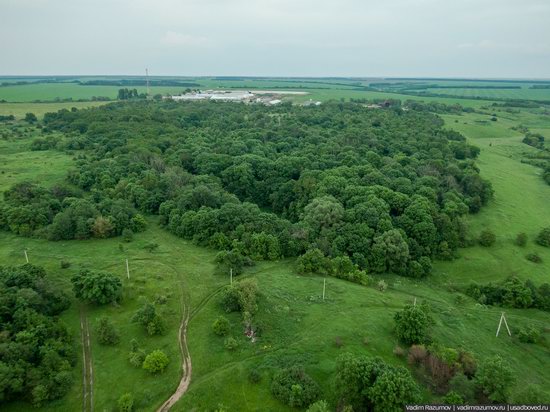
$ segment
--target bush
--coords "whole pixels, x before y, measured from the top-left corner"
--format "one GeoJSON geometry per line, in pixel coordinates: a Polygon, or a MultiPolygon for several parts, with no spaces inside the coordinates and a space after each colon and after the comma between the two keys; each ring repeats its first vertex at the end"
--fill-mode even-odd
{"type": "Polygon", "coordinates": [[[344,344],[342,338],[340,336],[336,336],[335,339],[334,343],[336,348],[341,348],[344,344]]]}
{"type": "Polygon", "coordinates": [[[449,386],[452,392],[459,394],[464,401],[469,403],[474,401],[475,391],[475,384],[473,380],[469,379],[465,374],[461,373],[457,373],[449,382],[449,386]]]}
{"type": "Polygon", "coordinates": [[[542,263],[542,259],[538,253],[531,253],[526,255],[526,259],[534,263],[538,263],[536,264],[542,263]]]}
{"type": "Polygon", "coordinates": [[[461,395],[456,392],[452,391],[451,391],[447,393],[443,399],[443,403],[449,405],[460,405],[464,404],[464,400],[461,395]]]}
{"type": "Polygon", "coordinates": [[[479,238],[479,242],[481,246],[488,247],[493,246],[496,241],[496,236],[491,230],[487,229],[483,231],[482,231],[479,238]]]}
{"type": "Polygon", "coordinates": [[[69,268],[71,265],[71,263],[67,261],[63,260],[60,263],[60,267],[63,269],[69,268]]]}
{"type": "Polygon", "coordinates": [[[537,236],[536,241],[539,245],[547,247],[550,247],[550,227],[545,227],[547,228],[542,229],[537,236]]]}
{"type": "Polygon", "coordinates": [[[411,365],[418,365],[422,364],[425,360],[427,356],[427,351],[424,345],[412,345],[410,349],[409,350],[408,358],[408,363],[411,365]]]}
{"type": "Polygon", "coordinates": [[[526,343],[536,343],[540,337],[540,331],[536,328],[532,326],[528,326],[520,329],[518,333],[518,338],[521,342],[526,343]]]}
{"type": "Polygon", "coordinates": [[[387,284],[384,280],[380,280],[377,284],[377,287],[379,291],[384,292],[387,288],[387,284]]]}
{"type": "Polygon", "coordinates": [[[527,239],[527,234],[523,232],[521,232],[516,236],[515,243],[518,246],[522,247],[526,246],[528,238],[527,239]]]}
{"type": "Polygon", "coordinates": [[[131,412],[133,409],[134,400],[132,394],[128,393],[127,393],[123,395],[118,399],[117,404],[119,412],[131,412]]]}
{"type": "Polygon", "coordinates": [[[318,249],[310,249],[296,260],[298,274],[305,274],[310,273],[327,274],[330,269],[328,264],[329,260],[325,257],[322,251],[318,249]]]}
{"type": "Polygon", "coordinates": [[[143,369],[144,369],[153,374],[159,373],[163,371],[167,366],[169,364],[169,360],[167,356],[163,351],[159,350],[155,350],[147,355],[143,363],[143,369]]]}
{"type": "Polygon", "coordinates": [[[232,337],[229,337],[225,339],[224,343],[224,347],[228,350],[232,351],[236,349],[239,345],[237,340],[236,339],[232,337]]]}
{"type": "Polygon", "coordinates": [[[500,356],[497,355],[482,362],[477,370],[474,381],[479,391],[489,400],[496,403],[504,403],[507,401],[509,389],[514,381],[513,373],[511,369],[500,356]]]}
{"type": "Polygon", "coordinates": [[[427,340],[427,330],[431,320],[427,312],[427,308],[420,305],[407,305],[402,311],[398,312],[394,315],[397,337],[403,342],[410,345],[422,343],[427,340]]]}
{"type": "Polygon", "coordinates": [[[214,333],[219,336],[224,336],[228,334],[230,329],[230,324],[227,318],[223,317],[224,316],[219,316],[214,322],[212,326],[214,333]]]}
{"type": "Polygon", "coordinates": [[[224,339],[223,345],[225,349],[233,351],[239,347],[239,342],[232,336],[230,336],[224,339]]]}
{"type": "Polygon", "coordinates": [[[298,408],[307,406],[314,402],[319,396],[319,387],[313,379],[307,375],[303,368],[294,365],[293,367],[281,370],[274,375],[271,386],[271,391],[275,398],[289,406],[298,408]]]}
{"type": "Polygon", "coordinates": [[[306,411],[307,412],[330,412],[330,410],[327,402],[323,400],[320,400],[310,405],[306,411]]]}
{"type": "Polygon", "coordinates": [[[106,317],[103,317],[99,319],[97,330],[97,334],[98,340],[101,344],[106,345],[115,345],[119,343],[120,339],[119,333],[115,328],[112,322],[106,317]]]}
{"type": "Polygon", "coordinates": [[[249,382],[255,384],[260,382],[262,378],[262,376],[260,372],[256,369],[252,369],[249,371],[248,378],[249,382]]]}
{"type": "Polygon", "coordinates": [[[404,357],[406,352],[403,348],[397,345],[398,346],[395,346],[393,350],[393,354],[398,357],[404,357]]]}
{"type": "Polygon", "coordinates": [[[155,306],[149,302],[144,302],[143,306],[133,315],[132,321],[140,324],[144,326],[149,335],[161,335],[166,332],[166,328],[165,321],[157,311],[155,306]]]}
{"type": "Polygon", "coordinates": [[[133,232],[131,229],[127,228],[124,228],[122,232],[122,237],[125,242],[131,242],[133,239],[133,232]]]}

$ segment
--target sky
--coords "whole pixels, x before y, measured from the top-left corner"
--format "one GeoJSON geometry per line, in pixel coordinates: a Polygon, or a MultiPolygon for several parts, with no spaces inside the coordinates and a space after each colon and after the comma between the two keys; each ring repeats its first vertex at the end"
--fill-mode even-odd
{"type": "Polygon", "coordinates": [[[550,78],[550,0],[200,0],[0,0],[0,75],[142,75],[147,67],[151,75],[205,76],[213,75],[240,76],[462,77],[469,78],[550,78]]]}

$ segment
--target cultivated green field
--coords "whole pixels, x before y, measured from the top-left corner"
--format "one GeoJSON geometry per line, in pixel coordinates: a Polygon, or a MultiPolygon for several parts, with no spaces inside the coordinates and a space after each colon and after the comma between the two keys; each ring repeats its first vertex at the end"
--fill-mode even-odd
{"type": "MultiPolygon", "coordinates": [[[[240,313],[225,314],[231,322],[231,333],[240,344],[233,353],[224,348],[223,339],[212,334],[212,323],[222,312],[219,302],[219,291],[230,279],[213,274],[215,251],[198,247],[161,229],[155,217],[148,217],[148,230],[135,235],[132,242],[124,244],[120,238],[80,241],[76,240],[55,242],[19,237],[0,231],[0,264],[13,265],[24,263],[23,249],[27,249],[31,263],[43,265],[59,287],[70,293],[70,276],[82,268],[110,271],[120,276],[125,289],[122,304],[105,307],[81,306],[76,299],[63,315],[81,354],[80,327],[80,310],[88,317],[92,330],[92,354],[94,373],[94,405],[96,411],[116,411],[116,399],[126,392],[134,393],[136,411],[155,411],[177,388],[181,374],[181,359],[177,335],[184,304],[191,308],[191,316],[187,336],[193,368],[190,388],[172,410],[179,411],[213,411],[219,408],[229,411],[292,411],[271,396],[269,377],[276,368],[289,363],[302,364],[311,376],[322,383],[323,397],[329,398],[336,356],[346,351],[383,357],[388,363],[406,365],[405,359],[392,354],[397,342],[393,327],[393,314],[415,298],[430,303],[434,319],[433,337],[445,346],[469,349],[479,360],[498,353],[506,358],[518,377],[514,391],[531,382],[550,389],[550,315],[534,309],[505,309],[513,333],[521,326],[534,325],[544,330],[542,343],[535,345],[526,344],[502,334],[496,339],[495,332],[502,308],[479,305],[458,290],[472,281],[485,282],[502,280],[513,274],[537,283],[550,282],[550,250],[536,245],[533,240],[540,227],[550,226],[550,187],[540,178],[540,170],[521,161],[532,148],[520,142],[524,135],[510,128],[523,125],[550,138],[550,115],[542,110],[518,110],[512,113],[497,108],[481,109],[488,101],[431,97],[422,99],[477,108],[480,112],[458,115],[442,115],[447,127],[459,131],[482,150],[478,162],[482,176],[492,181],[495,192],[494,200],[478,214],[468,218],[470,236],[476,237],[482,229],[489,228],[497,234],[497,244],[489,249],[475,246],[460,250],[460,258],[451,262],[436,262],[430,278],[417,281],[391,275],[383,276],[390,286],[385,292],[333,278],[327,280],[327,300],[321,300],[322,277],[296,275],[294,260],[258,263],[241,276],[256,278],[262,293],[257,317],[263,328],[262,335],[255,344],[243,335],[240,313]],[[130,319],[144,298],[153,301],[163,296],[168,298],[161,308],[168,322],[168,334],[151,338],[130,319]],[[163,349],[171,361],[164,374],[153,376],[131,366],[127,359],[133,337],[147,350],[163,349]],[[95,320],[104,315],[110,317],[121,332],[121,342],[115,347],[101,346],[94,335],[95,320]],[[517,233],[525,231],[530,241],[524,249],[516,246],[513,241],[517,233]],[[536,265],[526,260],[525,255],[533,250],[540,254],[544,262],[536,265]],[[262,380],[256,384],[249,383],[248,374],[253,367],[262,373],[262,380]],[[160,246],[152,253],[143,248],[153,241],[160,246]],[[131,275],[127,280],[124,259],[129,259],[131,275]],[[70,268],[60,269],[61,259],[70,262],[70,268]],[[334,343],[338,336],[344,344],[341,348],[334,343]],[[497,115],[497,122],[489,121],[493,113],[497,115]]],[[[0,192],[17,182],[31,180],[47,187],[63,180],[74,161],[71,155],[55,151],[30,151],[30,144],[38,131],[20,121],[15,131],[2,140],[2,132],[13,126],[0,124],[0,192]]],[[[85,99],[94,96],[116,97],[118,87],[40,84],[0,88],[0,99],[16,102],[62,98],[85,99]]],[[[322,88],[305,90],[310,95],[291,97],[293,101],[363,98],[368,99],[420,99],[395,93],[352,90],[353,86],[323,84],[322,88]]],[[[27,111],[39,115],[62,108],[91,106],[90,102],[76,103],[0,103],[0,114],[13,114],[20,119],[27,111]]],[[[45,412],[82,410],[82,361],[80,355],[73,386],[64,398],[36,410],[45,412]]],[[[209,80],[200,78],[194,80],[208,87],[248,86],[261,88],[286,87],[287,82],[209,80]]],[[[2,409],[8,412],[28,410],[30,404],[12,403],[2,409]]],[[[296,84],[308,87],[317,85],[300,80],[296,84]]],[[[459,89],[441,89],[445,93],[458,93],[459,89]]],[[[438,400],[426,395],[425,401],[438,400]]]]}
{"type": "Polygon", "coordinates": [[[74,107],[78,109],[99,106],[108,102],[89,101],[84,102],[65,102],[43,103],[30,103],[26,102],[22,103],[0,103],[0,114],[5,116],[12,115],[16,117],[16,119],[20,119],[24,118],[25,114],[29,112],[34,113],[38,118],[42,118],[45,113],[50,112],[54,112],[63,109],[69,110],[74,107]]]}

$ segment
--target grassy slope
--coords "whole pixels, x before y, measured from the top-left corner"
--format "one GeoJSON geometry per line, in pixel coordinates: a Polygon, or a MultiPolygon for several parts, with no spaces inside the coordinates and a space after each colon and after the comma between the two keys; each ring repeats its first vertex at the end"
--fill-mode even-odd
{"type": "Polygon", "coordinates": [[[448,126],[465,134],[471,142],[481,147],[481,154],[478,162],[482,175],[492,182],[496,196],[489,206],[470,219],[471,234],[479,233],[483,228],[489,228],[497,234],[497,244],[492,248],[474,247],[461,251],[462,258],[454,262],[439,264],[437,274],[451,282],[467,283],[473,280],[485,281],[500,280],[512,274],[516,274],[525,279],[529,278],[538,283],[550,281],[550,250],[537,245],[532,241],[540,229],[550,225],[550,187],[540,178],[540,169],[520,162],[524,153],[537,150],[521,143],[522,133],[509,129],[520,124],[537,128],[550,138],[550,118],[546,115],[523,112],[519,114],[498,113],[500,121],[480,123],[488,117],[472,113],[465,116],[444,116],[448,126]],[[518,232],[526,232],[531,240],[525,248],[514,246],[514,240],[518,232]],[[543,259],[543,264],[535,264],[523,258],[527,253],[536,251],[543,259]]]}

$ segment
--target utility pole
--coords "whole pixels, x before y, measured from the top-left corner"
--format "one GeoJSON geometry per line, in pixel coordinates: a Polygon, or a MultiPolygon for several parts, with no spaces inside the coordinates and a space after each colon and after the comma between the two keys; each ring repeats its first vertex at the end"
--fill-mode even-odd
{"type": "Polygon", "coordinates": [[[145,69],[146,73],[146,88],[147,98],[151,97],[150,96],[150,87],[149,83],[148,68],[145,69]]]}
{"type": "Polygon", "coordinates": [[[511,335],[511,333],[506,320],[504,311],[503,313],[502,311],[501,316],[499,322],[498,329],[497,327],[496,337],[498,337],[502,323],[504,322],[505,326],[510,337],[511,335]]]}
{"type": "Polygon", "coordinates": [[[323,287],[322,299],[325,300],[326,283],[326,278],[324,278],[323,287]]]}
{"type": "Polygon", "coordinates": [[[413,306],[416,306],[416,302],[417,300],[415,296],[413,306]]]}
{"type": "Polygon", "coordinates": [[[233,270],[234,269],[230,268],[230,285],[232,285],[233,277],[233,270]]]}
{"type": "Polygon", "coordinates": [[[24,256],[25,254],[26,263],[30,263],[29,262],[27,251],[28,250],[24,249],[24,256]]]}
{"type": "Polygon", "coordinates": [[[129,263],[127,258],[125,262],[126,264],[127,278],[130,279],[129,263]]]}

